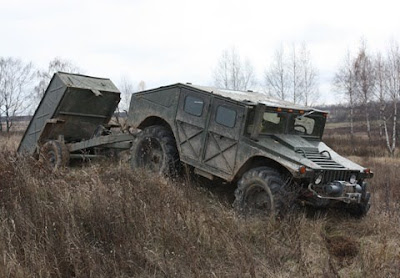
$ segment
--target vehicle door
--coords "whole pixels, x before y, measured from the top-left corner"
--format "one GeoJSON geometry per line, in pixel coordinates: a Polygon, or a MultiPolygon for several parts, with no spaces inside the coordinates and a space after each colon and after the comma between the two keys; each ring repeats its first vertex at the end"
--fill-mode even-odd
{"type": "Polygon", "coordinates": [[[178,136],[177,141],[178,146],[180,149],[180,159],[186,163],[200,164],[204,147],[204,141],[206,136],[205,131],[208,115],[208,111],[210,104],[210,96],[189,89],[183,88],[181,92],[176,119],[177,133],[178,136]]]}
{"type": "Polygon", "coordinates": [[[236,163],[236,156],[239,138],[240,137],[245,108],[232,102],[228,102],[224,100],[216,98],[213,101],[211,115],[207,135],[206,147],[203,160],[203,163],[227,174],[233,174],[236,163]]]}

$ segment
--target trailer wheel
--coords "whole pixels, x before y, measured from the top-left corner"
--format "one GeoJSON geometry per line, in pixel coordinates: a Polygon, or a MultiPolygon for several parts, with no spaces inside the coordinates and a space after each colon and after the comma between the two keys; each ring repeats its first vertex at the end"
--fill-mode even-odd
{"type": "Polygon", "coordinates": [[[155,172],[160,174],[172,176],[177,174],[179,170],[179,155],[174,137],[170,130],[163,126],[154,125],[143,129],[134,140],[131,149],[131,166],[133,169],[138,168],[145,168],[152,172],[155,172]]]}
{"type": "Polygon", "coordinates": [[[283,216],[294,203],[294,197],[286,190],[287,184],[279,172],[272,168],[266,167],[259,167],[250,170],[244,174],[238,182],[237,188],[235,192],[235,200],[233,205],[236,210],[242,214],[247,215],[272,216],[272,217],[279,216],[283,216]]]}
{"type": "Polygon", "coordinates": [[[60,169],[58,168],[66,167],[69,163],[69,152],[65,144],[62,142],[56,140],[52,140],[47,142],[41,147],[39,154],[39,160],[47,165],[51,168],[55,170],[60,169]]]}

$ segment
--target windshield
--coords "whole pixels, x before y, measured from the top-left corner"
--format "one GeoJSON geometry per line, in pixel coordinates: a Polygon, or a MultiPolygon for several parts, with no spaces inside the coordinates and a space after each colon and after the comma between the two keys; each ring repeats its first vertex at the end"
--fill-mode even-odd
{"type": "Polygon", "coordinates": [[[271,112],[264,112],[262,120],[262,126],[260,132],[261,133],[283,133],[285,132],[286,124],[286,115],[285,113],[271,112]]]}
{"type": "Polygon", "coordinates": [[[266,111],[263,115],[261,123],[260,134],[280,134],[285,133],[301,135],[321,137],[325,123],[325,119],[322,115],[314,113],[300,115],[298,114],[290,114],[283,112],[278,112],[266,111]]]}
{"type": "Polygon", "coordinates": [[[325,119],[324,117],[316,115],[301,116],[297,115],[291,115],[288,126],[288,133],[295,134],[303,135],[318,136],[322,136],[322,135],[325,119]]]}

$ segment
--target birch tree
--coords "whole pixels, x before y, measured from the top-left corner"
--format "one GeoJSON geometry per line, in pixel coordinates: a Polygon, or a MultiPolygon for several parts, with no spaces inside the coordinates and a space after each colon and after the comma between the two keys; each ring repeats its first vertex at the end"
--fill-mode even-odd
{"type": "Polygon", "coordinates": [[[313,105],[319,98],[318,81],[317,82],[318,75],[317,71],[314,67],[312,63],[311,54],[307,48],[305,44],[303,44],[300,51],[299,59],[300,67],[301,71],[300,72],[302,81],[300,89],[300,95],[302,96],[303,102],[305,106],[313,105]]]}
{"type": "Polygon", "coordinates": [[[287,63],[284,51],[283,45],[281,45],[279,49],[276,50],[272,62],[269,67],[265,72],[265,88],[269,95],[274,96],[282,100],[287,100],[290,86],[289,81],[289,75],[287,63]]]}
{"type": "Polygon", "coordinates": [[[390,100],[393,107],[392,124],[392,135],[389,134],[388,120],[384,114],[384,129],[386,141],[386,145],[390,155],[394,156],[396,148],[397,123],[398,109],[398,103],[400,95],[400,54],[399,43],[392,41],[390,45],[389,49],[387,53],[387,69],[386,73],[387,87],[387,92],[390,100]]]}
{"type": "Polygon", "coordinates": [[[356,96],[355,83],[355,73],[353,60],[349,51],[347,51],[343,64],[335,75],[333,82],[334,85],[340,93],[344,95],[348,102],[350,110],[350,134],[352,138],[354,135],[354,108],[357,100],[356,96]]]}
{"type": "Polygon", "coordinates": [[[256,85],[256,81],[254,68],[248,58],[243,61],[239,54],[236,52],[235,48],[230,48],[232,49],[224,50],[213,73],[214,85],[220,88],[235,90],[244,91],[251,89],[256,85]]]}
{"type": "Polygon", "coordinates": [[[375,82],[375,95],[378,100],[379,104],[379,133],[380,137],[383,137],[384,129],[384,116],[386,111],[387,85],[387,79],[386,81],[387,73],[387,69],[386,63],[381,53],[378,53],[374,60],[375,82]]]}
{"type": "Polygon", "coordinates": [[[301,70],[299,61],[298,52],[295,44],[293,44],[291,49],[290,60],[289,71],[289,75],[291,87],[292,100],[295,104],[300,102],[302,101],[302,97],[300,88],[302,85],[302,81],[301,70]]]}
{"type": "Polygon", "coordinates": [[[300,103],[307,106],[318,100],[318,95],[317,70],[312,66],[311,56],[305,44],[303,43],[299,51],[295,44],[293,44],[288,55],[286,55],[283,46],[276,50],[272,62],[269,67],[265,72],[265,91],[271,95],[283,100],[289,100],[295,103],[300,103]]]}
{"type": "Polygon", "coordinates": [[[370,57],[367,52],[366,41],[362,39],[360,48],[357,56],[355,60],[354,65],[355,88],[358,95],[364,107],[365,118],[367,129],[368,138],[371,139],[371,133],[370,118],[369,107],[371,99],[373,95],[374,84],[375,80],[374,73],[374,68],[370,57]]]}

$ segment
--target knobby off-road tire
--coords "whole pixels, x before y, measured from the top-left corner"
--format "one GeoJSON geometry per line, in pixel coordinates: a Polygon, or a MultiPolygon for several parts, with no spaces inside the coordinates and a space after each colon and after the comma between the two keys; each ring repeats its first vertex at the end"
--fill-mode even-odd
{"type": "Polygon", "coordinates": [[[180,168],[179,155],[173,134],[170,130],[163,126],[154,125],[143,129],[134,140],[131,149],[131,166],[133,169],[142,168],[149,170],[149,171],[163,175],[174,176],[178,173],[180,168]]]}
{"type": "Polygon", "coordinates": [[[284,215],[292,205],[294,202],[294,197],[287,190],[289,186],[285,178],[276,170],[268,167],[259,167],[250,170],[244,174],[238,182],[237,188],[235,192],[235,200],[233,204],[235,209],[243,215],[255,215],[273,217],[280,217],[284,215]]]}
{"type": "Polygon", "coordinates": [[[39,160],[50,168],[55,170],[68,166],[70,158],[69,152],[68,149],[64,143],[56,140],[52,140],[47,142],[40,148],[39,155],[39,160]]]}
{"type": "Polygon", "coordinates": [[[370,192],[366,192],[364,196],[362,196],[361,202],[358,204],[349,204],[347,208],[348,213],[354,217],[359,218],[365,217],[369,210],[371,205],[370,200],[370,196],[371,196],[370,192]]]}

